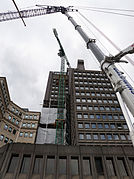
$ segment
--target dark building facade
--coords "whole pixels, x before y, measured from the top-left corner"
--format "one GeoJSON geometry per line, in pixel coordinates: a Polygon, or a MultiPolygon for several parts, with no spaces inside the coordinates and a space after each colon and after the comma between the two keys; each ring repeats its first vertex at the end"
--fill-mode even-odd
{"type": "MultiPolygon", "coordinates": [[[[66,145],[48,144],[26,144],[16,143],[8,144],[0,148],[0,178],[3,179],[75,179],[134,179],[134,151],[129,134],[129,131],[123,113],[116,95],[109,80],[103,72],[92,70],[85,70],[84,64],[84,60],[79,60],[78,62],[77,69],[69,68],[65,76],[65,90],[66,130],[65,138],[66,140],[66,145]]],[[[47,111],[51,112],[42,114],[45,118],[41,118],[38,130],[42,131],[37,135],[37,139],[44,138],[44,132],[50,132],[48,136],[54,135],[55,129],[55,109],[57,108],[59,81],[59,73],[55,72],[50,72],[47,87],[43,104],[43,111],[47,111]]]]}
{"type": "Polygon", "coordinates": [[[82,145],[77,146],[73,146],[49,144],[42,145],[40,144],[8,144],[0,149],[0,178],[3,179],[110,179],[134,179],[134,152],[133,147],[121,146],[80,146],[82,145]]]}
{"type": "Polygon", "coordinates": [[[78,60],[78,64],[76,69],[68,69],[69,83],[70,105],[70,110],[69,112],[71,117],[70,122],[71,120],[71,144],[74,145],[110,145],[131,145],[131,140],[129,135],[129,131],[123,114],[115,92],[114,91],[109,79],[107,78],[106,74],[101,71],[89,70],[85,70],[84,64],[84,60],[78,60]]]}

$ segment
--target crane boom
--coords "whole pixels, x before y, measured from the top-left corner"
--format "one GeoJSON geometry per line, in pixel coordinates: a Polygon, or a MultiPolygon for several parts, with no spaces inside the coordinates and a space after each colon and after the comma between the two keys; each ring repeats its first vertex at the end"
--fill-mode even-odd
{"type": "Polygon", "coordinates": [[[0,22],[11,20],[22,18],[28,18],[38,16],[49,14],[56,13],[56,12],[60,12],[64,11],[65,8],[68,11],[68,12],[73,11],[75,10],[70,7],[64,8],[65,7],[59,6],[41,6],[41,8],[30,9],[26,10],[22,10],[18,12],[16,11],[12,11],[14,12],[10,11],[5,13],[0,13],[0,22]]]}

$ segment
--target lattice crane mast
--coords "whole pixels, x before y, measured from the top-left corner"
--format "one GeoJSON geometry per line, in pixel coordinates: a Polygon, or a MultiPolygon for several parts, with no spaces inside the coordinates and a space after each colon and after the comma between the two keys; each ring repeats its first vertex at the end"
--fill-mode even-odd
{"type": "Polygon", "coordinates": [[[64,144],[64,130],[65,124],[64,126],[65,122],[65,60],[69,68],[71,68],[70,64],[66,56],[65,52],[59,39],[58,34],[56,30],[57,29],[53,29],[54,34],[57,40],[60,47],[58,55],[60,56],[61,60],[61,65],[59,78],[58,97],[58,107],[57,111],[56,128],[56,134],[55,143],[58,144],[64,144]]]}
{"type": "MultiPolygon", "coordinates": [[[[120,60],[124,55],[134,53],[134,44],[130,46],[126,49],[122,51],[118,54],[117,55],[112,57],[108,57],[105,55],[103,53],[100,49],[96,44],[94,39],[89,38],[87,34],[82,30],[81,26],[77,24],[74,20],[68,13],[68,12],[77,11],[77,10],[70,6],[66,8],[61,6],[43,6],[45,5],[39,7],[42,7],[38,9],[25,10],[21,11],[20,12],[22,18],[26,18],[36,16],[60,12],[65,15],[68,19],[74,26],[75,28],[79,33],[85,42],[87,46],[88,49],[90,49],[101,65],[101,69],[105,72],[108,77],[113,85],[116,92],[119,92],[121,97],[130,111],[133,116],[134,116],[134,89],[125,78],[115,65],[115,63],[126,62],[121,60],[120,60]]],[[[6,13],[0,13],[0,22],[10,20],[21,18],[18,12],[8,12],[6,13]]],[[[133,144],[134,146],[134,127],[131,119],[127,118],[126,121],[128,125],[130,133],[130,136],[133,144]]]]}

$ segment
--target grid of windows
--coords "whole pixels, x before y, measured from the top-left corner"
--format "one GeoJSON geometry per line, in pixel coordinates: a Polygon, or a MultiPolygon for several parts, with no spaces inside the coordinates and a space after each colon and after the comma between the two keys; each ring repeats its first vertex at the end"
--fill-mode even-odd
{"type": "Polygon", "coordinates": [[[122,141],[126,141],[126,142],[130,141],[130,137],[129,134],[125,134],[117,133],[119,134],[109,133],[95,133],[91,132],[93,133],[79,133],[79,140],[85,140],[83,141],[87,140],[85,141],[89,140],[93,140],[104,141],[104,140],[109,141],[120,141],[118,140],[122,141]]]}

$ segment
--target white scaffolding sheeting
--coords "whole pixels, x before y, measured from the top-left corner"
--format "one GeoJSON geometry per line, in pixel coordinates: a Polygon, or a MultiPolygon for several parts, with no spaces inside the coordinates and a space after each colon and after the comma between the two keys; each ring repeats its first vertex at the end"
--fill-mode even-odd
{"type": "Polygon", "coordinates": [[[42,124],[46,124],[55,123],[55,121],[57,117],[57,108],[42,108],[41,118],[40,123],[42,124]]]}
{"type": "Polygon", "coordinates": [[[57,129],[53,129],[41,128],[39,126],[38,131],[38,133],[36,141],[36,144],[43,144],[47,143],[50,144],[48,143],[55,144],[56,130],[57,129]]]}

